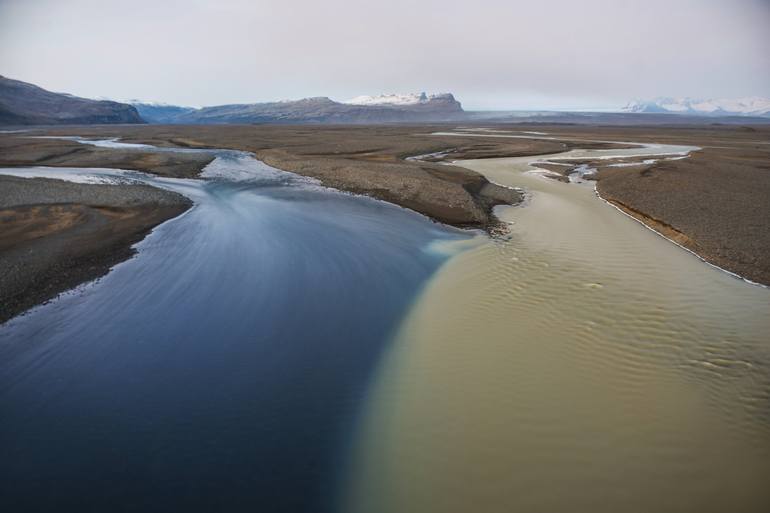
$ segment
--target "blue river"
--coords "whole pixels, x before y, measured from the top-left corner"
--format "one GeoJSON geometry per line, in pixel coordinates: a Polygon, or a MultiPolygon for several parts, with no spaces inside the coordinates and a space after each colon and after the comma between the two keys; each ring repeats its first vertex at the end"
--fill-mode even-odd
{"type": "Polygon", "coordinates": [[[370,377],[405,313],[426,281],[449,256],[440,250],[443,241],[468,239],[471,234],[448,228],[417,214],[383,202],[326,189],[300,177],[272,169],[240,152],[220,152],[201,180],[174,180],[121,171],[41,168],[0,171],[97,180],[139,181],[174,190],[195,200],[193,209],[157,228],[137,246],[138,254],[96,282],[87,284],[0,326],[0,493],[4,511],[248,511],[321,513],[334,510],[352,434],[366,397],[370,377]]]}

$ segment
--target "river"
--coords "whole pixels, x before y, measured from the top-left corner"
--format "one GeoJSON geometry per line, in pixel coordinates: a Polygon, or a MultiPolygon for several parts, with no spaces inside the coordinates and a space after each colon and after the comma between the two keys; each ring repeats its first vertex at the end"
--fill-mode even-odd
{"type": "MultiPolygon", "coordinates": [[[[386,203],[330,190],[298,176],[273,169],[240,152],[221,151],[199,180],[167,179],[130,171],[56,168],[20,168],[0,170],[7,175],[59,177],[81,182],[142,182],[176,191],[193,199],[196,205],[184,215],[158,226],[138,247],[138,254],[96,282],[83,286],[0,326],[0,501],[5,511],[332,511],[343,462],[373,367],[423,284],[449,255],[441,242],[470,239],[471,234],[445,227],[415,213],[386,203]]],[[[106,140],[101,146],[132,147],[106,140]]]]}
{"type": "MultiPolygon", "coordinates": [[[[497,183],[526,190],[529,198],[523,207],[498,207],[498,216],[511,225],[509,240],[488,240],[454,257],[432,278],[379,367],[353,456],[345,499],[348,512],[624,512],[763,512],[770,506],[770,290],[747,283],[709,265],[598,199],[591,182],[563,183],[546,177],[532,164],[543,156],[461,162],[497,183]]],[[[666,153],[658,158],[678,158],[694,149],[659,145],[623,150],[579,150],[551,157],[596,158],[666,153]]]]}
{"type": "MultiPolygon", "coordinates": [[[[443,227],[411,212],[377,201],[331,191],[298,176],[272,169],[239,152],[220,152],[201,180],[177,180],[112,170],[29,168],[1,172],[102,182],[140,181],[180,192],[196,201],[193,210],[160,226],[138,246],[139,254],[104,277],[0,327],[1,489],[5,502],[31,504],[41,509],[240,511],[455,512],[598,512],[765,511],[770,498],[765,476],[770,475],[770,292],[708,265],[604,203],[580,175],[570,184],[548,179],[530,165],[537,157],[462,162],[497,183],[526,190],[528,200],[520,207],[498,207],[497,215],[510,224],[510,237],[492,239],[443,227]]],[[[664,154],[676,159],[694,148],[658,146],[621,150],[579,150],[553,158],[664,154]]]]}

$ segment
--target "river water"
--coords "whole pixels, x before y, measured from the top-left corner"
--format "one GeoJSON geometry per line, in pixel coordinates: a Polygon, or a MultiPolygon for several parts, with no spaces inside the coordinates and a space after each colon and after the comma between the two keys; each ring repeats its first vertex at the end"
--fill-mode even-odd
{"type": "MultiPolygon", "coordinates": [[[[524,207],[500,207],[497,214],[511,225],[510,240],[487,240],[451,259],[431,280],[381,363],[354,451],[345,499],[348,512],[658,512],[764,512],[770,507],[770,290],[747,283],[708,265],[597,198],[590,182],[565,184],[545,177],[530,164],[543,156],[461,162],[495,182],[527,190],[529,198],[524,207]]],[[[672,159],[693,148],[658,146],[625,150],[576,151],[558,156],[592,158],[666,153],[672,159]]]]}
{"type": "MultiPolygon", "coordinates": [[[[598,512],[767,511],[770,468],[770,290],[746,283],[708,265],[598,199],[589,182],[566,184],[543,177],[529,163],[542,157],[463,162],[497,183],[527,190],[525,206],[499,208],[497,214],[511,225],[511,237],[495,240],[447,229],[411,212],[376,201],[330,191],[297,176],[274,170],[239,152],[220,152],[201,180],[175,180],[112,170],[31,168],[1,171],[26,176],[62,176],[82,182],[146,182],[193,197],[195,208],[158,228],[138,246],[139,254],[99,280],[0,327],[0,494],[6,505],[32,505],[32,509],[241,511],[454,512],[598,512]]],[[[676,159],[694,148],[657,146],[624,150],[578,151],[553,157],[598,157],[661,154],[676,159]]],[[[114,140],[99,145],[128,147],[114,140]]]]}
{"type": "Polygon", "coordinates": [[[374,366],[422,285],[449,255],[443,242],[469,239],[471,235],[436,224],[422,216],[382,202],[328,190],[298,176],[269,168],[244,153],[223,151],[204,172],[205,180],[166,179],[129,171],[49,168],[5,169],[7,175],[60,177],[85,183],[142,182],[177,191],[195,200],[195,208],[157,228],[138,246],[139,255],[119,265],[105,277],[0,326],[0,510],[10,511],[331,511],[352,432],[374,366]]]}

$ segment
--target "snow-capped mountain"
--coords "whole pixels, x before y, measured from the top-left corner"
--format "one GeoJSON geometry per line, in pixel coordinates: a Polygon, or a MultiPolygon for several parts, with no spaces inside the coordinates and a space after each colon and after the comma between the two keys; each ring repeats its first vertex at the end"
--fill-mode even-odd
{"type": "Polygon", "coordinates": [[[376,96],[359,96],[343,102],[342,103],[353,105],[387,105],[402,106],[415,105],[429,102],[432,100],[454,100],[454,97],[448,93],[426,95],[425,91],[421,93],[395,94],[383,94],[376,96]]]}
{"type": "Polygon", "coordinates": [[[759,97],[751,97],[732,99],[706,99],[661,97],[650,100],[635,100],[629,103],[622,109],[626,112],[659,113],[673,113],[720,116],[729,115],[758,116],[770,116],[770,99],[759,97]]]}

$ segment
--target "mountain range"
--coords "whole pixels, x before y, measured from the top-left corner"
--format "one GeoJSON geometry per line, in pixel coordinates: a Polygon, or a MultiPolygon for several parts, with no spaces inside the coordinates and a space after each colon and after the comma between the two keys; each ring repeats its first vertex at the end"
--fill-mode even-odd
{"type": "Polygon", "coordinates": [[[635,100],[627,104],[623,110],[632,113],[669,113],[712,116],[738,115],[739,116],[770,117],[770,99],[759,97],[750,97],[734,99],[705,99],[660,97],[650,100],[635,100]]]}
{"type": "Polygon", "coordinates": [[[424,93],[409,95],[384,95],[376,97],[359,97],[347,102],[337,102],[325,97],[318,97],[274,102],[224,105],[199,108],[144,102],[133,100],[129,103],[81,98],[66,94],[48,91],[32,84],[0,76],[0,124],[7,125],[104,124],[128,123],[200,124],[305,123],[334,123],[357,124],[400,122],[437,122],[463,119],[464,112],[460,103],[450,94],[428,95],[424,93]]]}
{"type": "Polygon", "coordinates": [[[433,94],[419,93],[360,96],[341,102],[324,97],[256,103],[222,105],[198,108],[132,100],[125,102],[100,99],[90,99],[48,91],[32,84],[0,76],[0,125],[110,124],[121,123],[192,124],[243,124],[272,123],[289,124],[312,123],[367,124],[409,122],[500,122],[631,123],[698,123],[705,119],[719,116],[719,123],[745,123],[751,119],[763,123],[770,119],[770,99],[756,97],[737,99],[703,100],[688,98],[658,98],[651,100],[629,102],[621,113],[505,112],[467,112],[451,93],[433,94]]]}
{"type": "Polygon", "coordinates": [[[435,121],[446,121],[462,118],[464,112],[460,103],[451,94],[431,95],[422,94],[416,95],[385,95],[378,97],[359,97],[347,102],[338,102],[326,97],[318,97],[262,103],[224,105],[200,108],[178,107],[144,103],[134,103],[141,116],[150,123],[189,124],[261,123],[349,123],[354,124],[400,122],[435,121]]]}

